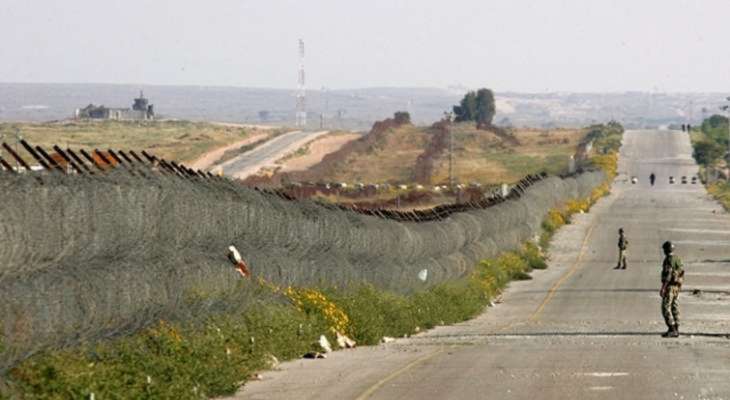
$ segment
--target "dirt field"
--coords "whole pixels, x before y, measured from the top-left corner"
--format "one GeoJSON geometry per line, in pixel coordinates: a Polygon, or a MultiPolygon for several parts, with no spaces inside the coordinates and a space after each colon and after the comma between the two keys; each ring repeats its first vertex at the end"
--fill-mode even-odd
{"type": "Polygon", "coordinates": [[[105,149],[144,150],[167,159],[189,163],[198,159],[203,155],[215,149],[237,143],[260,134],[270,134],[272,130],[227,126],[210,123],[179,121],[135,122],[106,121],[100,122],[70,122],[34,124],[14,124],[6,123],[0,124],[0,135],[4,135],[2,140],[14,146],[15,141],[15,129],[19,128],[21,134],[29,143],[47,148],[57,144],[63,148],[105,149]]]}
{"type": "Polygon", "coordinates": [[[405,125],[388,132],[365,151],[351,154],[331,176],[323,177],[323,179],[336,182],[411,182],[413,175],[416,158],[422,153],[429,140],[426,130],[411,125],[405,125]]]}
{"type": "MultiPolygon", "coordinates": [[[[453,131],[454,147],[454,175],[456,180],[463,183],[476,182],[483,184],[491,184],[516,181],[525,175],[545,170],[550,173],[561,173],[567,168],[570,156],[574,153],[577,145],[586,132],[578,129],[559,129],[549,130],[527,129],[516,129],[514,135],[519,142],[518,146],[508,143],[490,132],[477,130],[470,124],[457,124],[453,131]]],[[[446,183],[448,179],[448,153],[446,152],[438,160],[432,179],[434,183],[446,183]]]]}
{"type": "MultiPolygon", "coordinates": [[[[454,176],[458,183],[478,183],[486,185],[517,181],[527,174],[536,173],[544,170],[550,173],[562,173],[567,169],[569,157],[574,154],[577,144],[585,136],[585,131],[580,129],[556,129],[552,130],[516,129],[514,133],[518,143],[489,131],[475,129],[472,123],[453,124],[454,156],[454,176]]],[[[424,153],[434,137],[438,134],[438,130],[431,127],[418,127],[409,124],[390,128],[371,137],[367,145],[361,145],[352,151],[342,155],[335,168],[321,168],[307,162],[310,172],[306,178],[313,181],[361,183],[415,183],[416,169],[416,160],[424,153]]],[[[444,184],[448,182],[448,140],[434,151],[434,165],[430,180],[432,184],[444,184]]],[[[302,159],[308,154],[303,150],[302,159]]]]}

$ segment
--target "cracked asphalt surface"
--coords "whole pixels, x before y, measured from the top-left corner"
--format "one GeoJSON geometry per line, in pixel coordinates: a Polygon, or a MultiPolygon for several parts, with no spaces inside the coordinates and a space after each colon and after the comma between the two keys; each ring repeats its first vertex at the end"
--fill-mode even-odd
{"type": "Polygon", "coordinates": [[[336,352],[324,360],[299,360],[282,364],[277,370],[263,373],[261,380],[248,383],[237,395],[236,399],[614,399],[730,399],[730,217],[706,193],[701,184],[681,184],[680,176],[690,177],[697,173],[688,136],[678,131],[630,131],[625,134],[617,177],[611,194],[558,232],[550,249],[550,269],[533,273],[533,280],[513,282],[500,303],[473,320],[451,326],[439,327],[415,336],[379,346],[336,352]],[[682,310],[681,337],[673,340],[659,337],[666,328],[660,315],[659,276],[662,256],[660,246],[664,240],[673,240],[687,272],[680,300],[682,310]],[[628,270],[613,270],[617,259],[617,228],[624,227],[629,241],[628,270]],[[650,186],[647,178],[652,171],[658,176],[656,186],[650,186]],[[631,175],[639,178],[638,184],[630,184],[631,175]],[[669,184],[669,175],[676,177],[676,184],[669,184]]]}

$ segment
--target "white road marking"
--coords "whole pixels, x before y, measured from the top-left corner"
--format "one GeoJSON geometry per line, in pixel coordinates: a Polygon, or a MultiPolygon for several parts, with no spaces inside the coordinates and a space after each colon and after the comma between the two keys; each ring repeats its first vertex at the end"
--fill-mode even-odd
{"type": "Polygon", "coordinates": [[[593,386],[588,388],[590,389],[588,390],[595,391],[604,391],[613,390],[614,387],[612,386],[593,386]]]}
{"type": "Polygon", "coordinates": [[[678,228],[672,228],[670,229],[664,229],[667,231],[679,232],[696,233],[721,234],[730,234],[730,230],[726,230],[704,229],[700,229],[678,228]]]}

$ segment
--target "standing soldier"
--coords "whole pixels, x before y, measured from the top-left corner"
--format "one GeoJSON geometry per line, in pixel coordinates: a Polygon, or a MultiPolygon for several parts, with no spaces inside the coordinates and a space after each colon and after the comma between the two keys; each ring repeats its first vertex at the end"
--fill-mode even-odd
{"type": "Polygon", "coordinates": [[[669,330],[661,336],[665,337],[679,337],[679,320],[680,312],[677,300],[683,282],[684,274],[683,265],[681,259],[673,254],[674,246],[670,241],[665,241],[662,246],[665,256],[662,266],[662,271],[661,276],[662,286],[660,290],[660,295],[662,298],[662,315],[669,330]]]}
{"type": "Polygon", "coordinates": [[[627,265],[626,258],[626,252],[628,244],[628,241],[624,235],[623,228],[619,228],[619,237],[618,244],[619,254],[617,266],[616,265],[615,269],[626,269],[627,265]]]}

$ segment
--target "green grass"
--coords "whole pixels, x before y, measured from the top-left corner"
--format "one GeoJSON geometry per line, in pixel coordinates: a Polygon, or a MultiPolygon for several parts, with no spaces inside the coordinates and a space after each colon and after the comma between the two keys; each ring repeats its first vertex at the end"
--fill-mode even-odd
{"type": "Polygon", "coordinates": [[[93,392],[97,398],[172,399],[197,399],[232,393],[255,371],[267,368],[267,360],[273,355],[280,359],[292,359],[311,349],[311,344],[326,328],[322,321],[303,314],[288,306],[267,305],[236,317],[221,317],[212,319],[200,327],[186,327],[162,322],[157,326],[136,335],[95,346],[47,354],[27,361],[11,372],[10,376],[26,399],[88,398],[93,392]]]}
{"type": "MultiPolygon", "coordinates": [[[[319,335],[325,334],[334,339],[326,318],[313,307],[302,310],[289,304],[263,304],[239,315],[214,317],[201,324],[185,325],[163,322],[135,335],[94,345],[42,354],[25,361],[10,372],[10,377],[17,391],[29,399],[87,398],[92,393],[98,398],[118,398],[121,392],[125,398],[150,399],[198,399],[232,393],[256,371],[269,368],[267,361],[272,355],[281,360],[297,358],[311,350],[319,335]]],[[[494,296],[502,290],[510,280],[523,278],[531,269],[531,265],[541,265],[545,261],[536,260],[535,248],[527,246],[523,251],[506,253],[496,259],[482,261],[469,278],[443,284],[409,295],[401,295],[382,291],[367,285],[338,290],[332,289],[321,292],[349,316],[349,333],[361,345],[377,344],[384,336],[399,337],[412,334],[420,330],[467,320],[479,314],[494,296]]]]}
{"type": "Polygon", "coordinates": [[[544,171],[552,175],[559,175],[565,173],[568,167],[570,154],[548,154],[544,156],[539,156],[514,153],[495,153],[487,158],[501,163],[503,167],[513,175],[520,176],[539,173],[544,171]]]}

